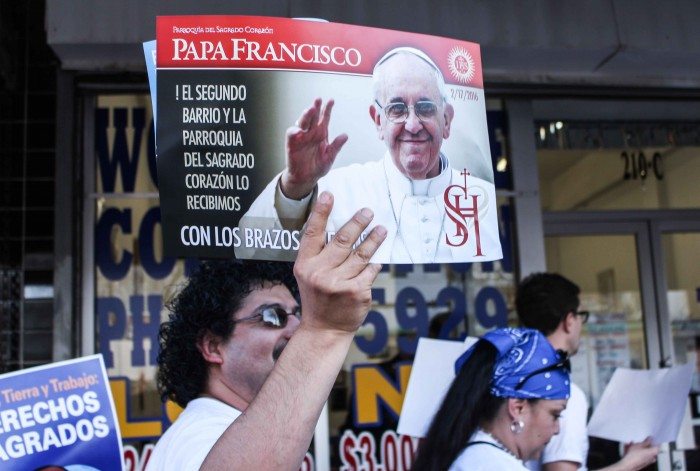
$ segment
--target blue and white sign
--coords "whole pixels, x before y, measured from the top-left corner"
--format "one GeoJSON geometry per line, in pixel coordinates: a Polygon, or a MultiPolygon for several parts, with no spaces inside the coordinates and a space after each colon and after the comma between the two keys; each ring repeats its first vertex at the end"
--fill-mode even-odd
{"type": "Polygon", "coordinates": [[[122,470],[122,449],[120,433],[108,380],[101,354],[18,371],[0,376],[0,469],[23,470],[52,469],[63,469],[73,471],[98,471],[122,470]]]}

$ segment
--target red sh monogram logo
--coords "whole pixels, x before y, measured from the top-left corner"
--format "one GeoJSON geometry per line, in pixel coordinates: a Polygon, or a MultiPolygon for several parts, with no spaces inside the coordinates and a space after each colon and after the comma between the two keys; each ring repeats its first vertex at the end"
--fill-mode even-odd
{"type": "Polygon", "coordinates": [[[445,236],[447,244],[453,247],[463,246],[468,241],[469,235],[469,231],[467,225],[467,219],[473,219],[474,223],[474,233],[477,250],[475,256],[483,256],[481,248],[479,228],[478,195],[468,195],[467,177],[471,174],[464,169],[461,173],[464,177],[464,187],[456,184],[448,186],[444,193],[444,202],[447,214],[450,219],[456,226],[455,233],[452,237],[448,234],[445,236]],[[469,201],[471,198],[471,206],[465,206],[469,201]]]}

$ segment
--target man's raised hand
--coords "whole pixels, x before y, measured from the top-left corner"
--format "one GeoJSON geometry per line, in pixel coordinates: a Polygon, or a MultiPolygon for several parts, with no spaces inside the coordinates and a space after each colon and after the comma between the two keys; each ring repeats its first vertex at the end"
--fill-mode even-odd
{"type": "Polygon", "coordinates": [[[328,133],[328,127],[334,102],[331,98],[324,105],[321,98],[317,98],[311,107],[305,110],[294,125],[286,130],[286,166],[281,179],[281,190],[286,197],[299,200],[311,192],[320,178],[328,173],[338,153],[349,137],[345,134],[341,134],[329,142],[328,133]]]}
{"type": "Polygon", "coordinates": [[[374,227],[363,241],[353,249],[354,245],[371,222],[373,215],[369,209],[365,208],[357,212],[335,235],[332,241],[325,245],[325,227],[333,205],[333,199],[331,193],[325,192],[320,195],[313,208],[305,229],[294,268],[294,272],[298,282],[303,310],[302,324],[314,329],[333,330],[351,335],[360,327],[371,305],[371,287],[382,266],[368,262],[386,237],[386,229],[381,226],[374,227]]]}

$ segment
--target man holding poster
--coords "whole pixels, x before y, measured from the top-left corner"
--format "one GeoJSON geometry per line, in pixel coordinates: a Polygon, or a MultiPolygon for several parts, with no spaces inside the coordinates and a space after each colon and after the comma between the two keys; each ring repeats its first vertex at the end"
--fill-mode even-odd
{"type": "MultiPolygon", "coordinates": [[[[379,139],[388,147],[385,155],[379,160],[330,169],[349,136],[342,133],[329,142],[329,124],[334,102],[316,99],[311,107],[305,110],[286,134],[286,167],[261,193],[241,220],[240,227],[299,230],[317,193],[328,190],[336,194],[337,202],[326,229],[329,239],[358,206],[367,206],[375,211],[375,223],[387,227],[387,240],[374,256],[377,261],[393,263],[427,263],[494,260],[502,257],[497,224],[495,192],[493,183],[471,175],[468,168],[453,168],[447,155],[442,150],[443,141],[449,139],[455,111],[449,100],[442,72],[429,56],[416,48],[400,47],[391,50],[378,60],[373,71],[373,101],[368,110],[379,139]]],[[[280,258],[281,253],[242,246],[236,249],[237,258],[280,258]]]]}
{"type": "Polygon", "coordinates": [[[356,212],[351,220],[341,228],[334,243],[324,245],[323,231],[333,204],[332,195],[323,192],[315,204],[304,234],[294,269],[304,316],[295,297],[296,285],[289,270],[278,264],[237,261],[206,262],[190,279],[173,303],[170,319],[161,326],[158,382],[161,393],[186,409],[160,439],[149,461],[148,470],[249,469],[298,469],[310,444],[316,423],[359,327],[363,322],[371,304],[371,286],[381,267],[368,262],[387,233],[382,227],[376,227],[355,250],[352,246],[371,221],[373,212],[366,208],[356,212]]]}

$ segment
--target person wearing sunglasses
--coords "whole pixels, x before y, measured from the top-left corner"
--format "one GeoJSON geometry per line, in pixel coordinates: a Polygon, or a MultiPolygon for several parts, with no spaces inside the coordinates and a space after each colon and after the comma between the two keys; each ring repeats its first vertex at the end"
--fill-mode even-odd
{"type": "Polygon", "coordinates": [[[537,456],[549,439],[559,431],[558,418],[565,408],[570,394],[569,365],[566,355],[556,351],[538,330],[520,328],[502,328],[487,333],[455,361],[456,376],[418,449],[412,469],[416,471],[479,471],[483,470],[526,471],[523,461],[537,456]]]}
{"type": "MultiPolygon", "coordinates": [[[[569,356],[575,355],[579,349],[583,327],[589,319],[589,311],[580,310],[580,288],[570,280],[558,274],[552,273],[536,273],[524,278],[517,288],[515,303],[518,316],[521,324],[526,327],[536,329],[545,335],[553,348],[563,351],[569,356]]],[[[569,403],[561,418],[560,431],[545,447],[539,459],[528,462],[527,467],[532,470],[559,471],[586,470],[589,445],[586,427],[588,412],[588,402],[584,392],[576,384],[572,383],[569,403]]],[[[602,469],[608,471],[628,471],[640,469],[654,462],[659,450],[648,441],[630,445],[621,461],[602,469]]]]}
{"type": "Polygon", "coordinates": [[[371,286],[381,267],[368,262],[385,237],[386,230],[378,225],[363,242],[352,248],[372,219],[372,212],[366,208],[357,212],[339,232],[334,243],[325,244],[324,229],[333,201],[331,194],[323,193],[315,205],[304,233],[293,273],[290,264],[233,260],[204,262],[189,278],[186,284],[169,305],[171,315],[160,327],[157,382],[163,400],[171,399],[185,409],[159,440],[149,460],[147,470],[298,469],[310,444],[316,423],[353,340],[371,305],[371,286]]]}
{"type": "MultiPolygon", "coordinates": [[[[455,109],[449,102],[443,75],[430,57],[416,48],[400,47],[387,52],[376,64],[373,71],[373,95],[369,108],[369,115],[378,137],[388,148],[382,159],[330,169],[349,136],[341,134],[333,139],[329,139],[329,124],[334,103],[317,98],[286,133],[286,168],[272,180],[241,219],[241,226],[258,226],[267,222],[286,229],[298,229],[303,224],[308,206],[319,191],[335,191],[339,199],[326,230],[333,232],[350,216],[356,204],[371,207],[375,213],[375,222],[388,228],[387,240],[375,255],[377,261],[395,263],[424,263],[466,261],[478,253],[484,261],[501,258],[496,215],[495,187],[492,183],[451,166],[448,156],[441,150],[443,142],[449,138],[455,109]],[[445,189],[466,186],[469,195],[474,196],[479,220],[478,230],[474,230],[475,218],[469,219],[467,240],[455,240],[456,225],[445,209],[445,189]]],[[[237,256],[245,258],[277,258],[274,252],[238,247],[237,256]]],[[[474,200],[467,198],[463,206],[471,206],[474,200]]]]}

